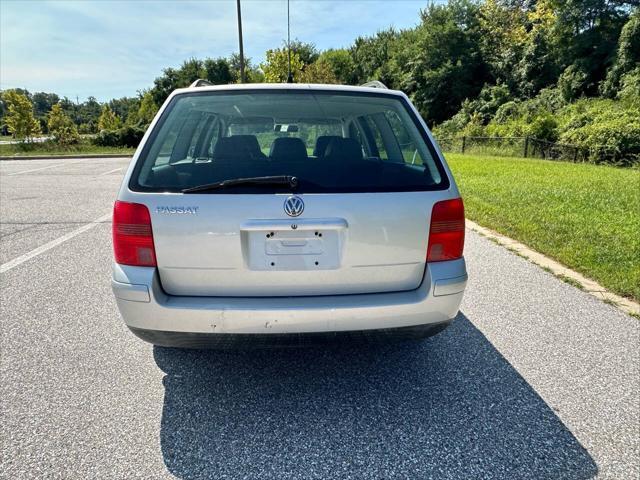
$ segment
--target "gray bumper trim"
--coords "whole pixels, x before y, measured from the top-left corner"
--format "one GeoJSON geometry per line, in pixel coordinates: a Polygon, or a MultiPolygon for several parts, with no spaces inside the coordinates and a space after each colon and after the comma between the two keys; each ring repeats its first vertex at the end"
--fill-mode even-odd
{"type": "Polygon", "coordinates": [[[145,285],[123,283],[112,280],[112,289],[116,298],[129,301],[149,303],[150,301],[149,288],[145,285]]]}
{"type": "Polygon", "coordinates": [[[343,343],[362,343],[373,344],[386,343],[390,341],[423,339],[437,334],[450,325],[451,321],[437,323],[395,328],[351,331],[295,333],[291,334],[225,334],[176,332],[141,329],[129,326],[130,331],[143,340],[158,346],[184,348],[204,349],[208,348],[221,349],[242,349],[280,348],[331,345],[343,343]]]}
{"type": "Polygon", "coordinates": [[[456,294],[464,291],[469,276],[465,275],[451,278],[436,280],[434,284],[434,296],[442,296],[456,294]]]}

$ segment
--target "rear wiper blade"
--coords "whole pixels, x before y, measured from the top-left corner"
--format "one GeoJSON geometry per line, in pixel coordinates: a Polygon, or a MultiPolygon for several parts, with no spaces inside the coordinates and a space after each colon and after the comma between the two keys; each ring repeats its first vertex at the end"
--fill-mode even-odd
{"type": "Polygon", "coordinates": [[[230,179],[218,182],[210,183],[188,188],[182,190],[182,193],[194,193],[222,189],[230,186],[245,185],[288,185],[293,191],[298,185],[298,179],[294,176],[285,175],[281,176],[265,176],[242,178],[230,179]]]}

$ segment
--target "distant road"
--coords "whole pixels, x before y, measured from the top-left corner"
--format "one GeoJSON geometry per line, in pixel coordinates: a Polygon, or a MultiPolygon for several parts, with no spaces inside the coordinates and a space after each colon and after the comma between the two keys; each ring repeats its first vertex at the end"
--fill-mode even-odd
{"type": "MultiPolygon", "coordinates": [[[[13,144],[21,143],[21,141],[19,140],[13,139],[13,137],[0,137],[3,140],[0,140],[0,145],[13,144]],[[4,140],[4,138],[11,138],[8,140],[4,140]]],[[[34,137],[31,141],[34,143],[41,143],[51,138],[51,136],[43,136],[41,137],[34,137]]]]}

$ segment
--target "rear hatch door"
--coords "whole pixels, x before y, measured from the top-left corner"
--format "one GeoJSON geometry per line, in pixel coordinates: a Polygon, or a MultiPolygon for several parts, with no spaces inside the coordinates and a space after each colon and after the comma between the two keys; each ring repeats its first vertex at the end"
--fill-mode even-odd
{"type": "Polygon", "coordinates": [[[304,202],[304,213],[296,218],[286,215],[284,204],[292,195],[183,195],[179,201],[168,202],[167,196],[153,196],[144,202],[150,207],[160,279],[166,292],[175,295],[222,296],[283,296],[347,294],[409,290],[419,287],[424,274],[431,206],[442,195],[434,192],[396,192],[360,194],[312,194],[295,196],[304,202]]]}

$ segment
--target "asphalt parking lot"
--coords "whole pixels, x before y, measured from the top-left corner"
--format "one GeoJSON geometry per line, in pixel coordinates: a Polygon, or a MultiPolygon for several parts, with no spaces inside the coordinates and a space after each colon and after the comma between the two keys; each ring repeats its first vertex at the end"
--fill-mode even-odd
{"type": "Polygon", "coordinates": [[[128,159],[53,159],[0,162],[1,270],[0,355],[0,475],[4,478],[467,478],[543,479],[638,478],[640,474],[640,395],[639,320],[622,313],[472,232],[468,232],[466,252],[470,281],[460,315],[449,329],[428,341],[372,347],[346,346],[297,350],[239,352],[185,351],[153,347],[136,339],[121,322],[110,288],[111,249],[109,213],[128,159]]]}

